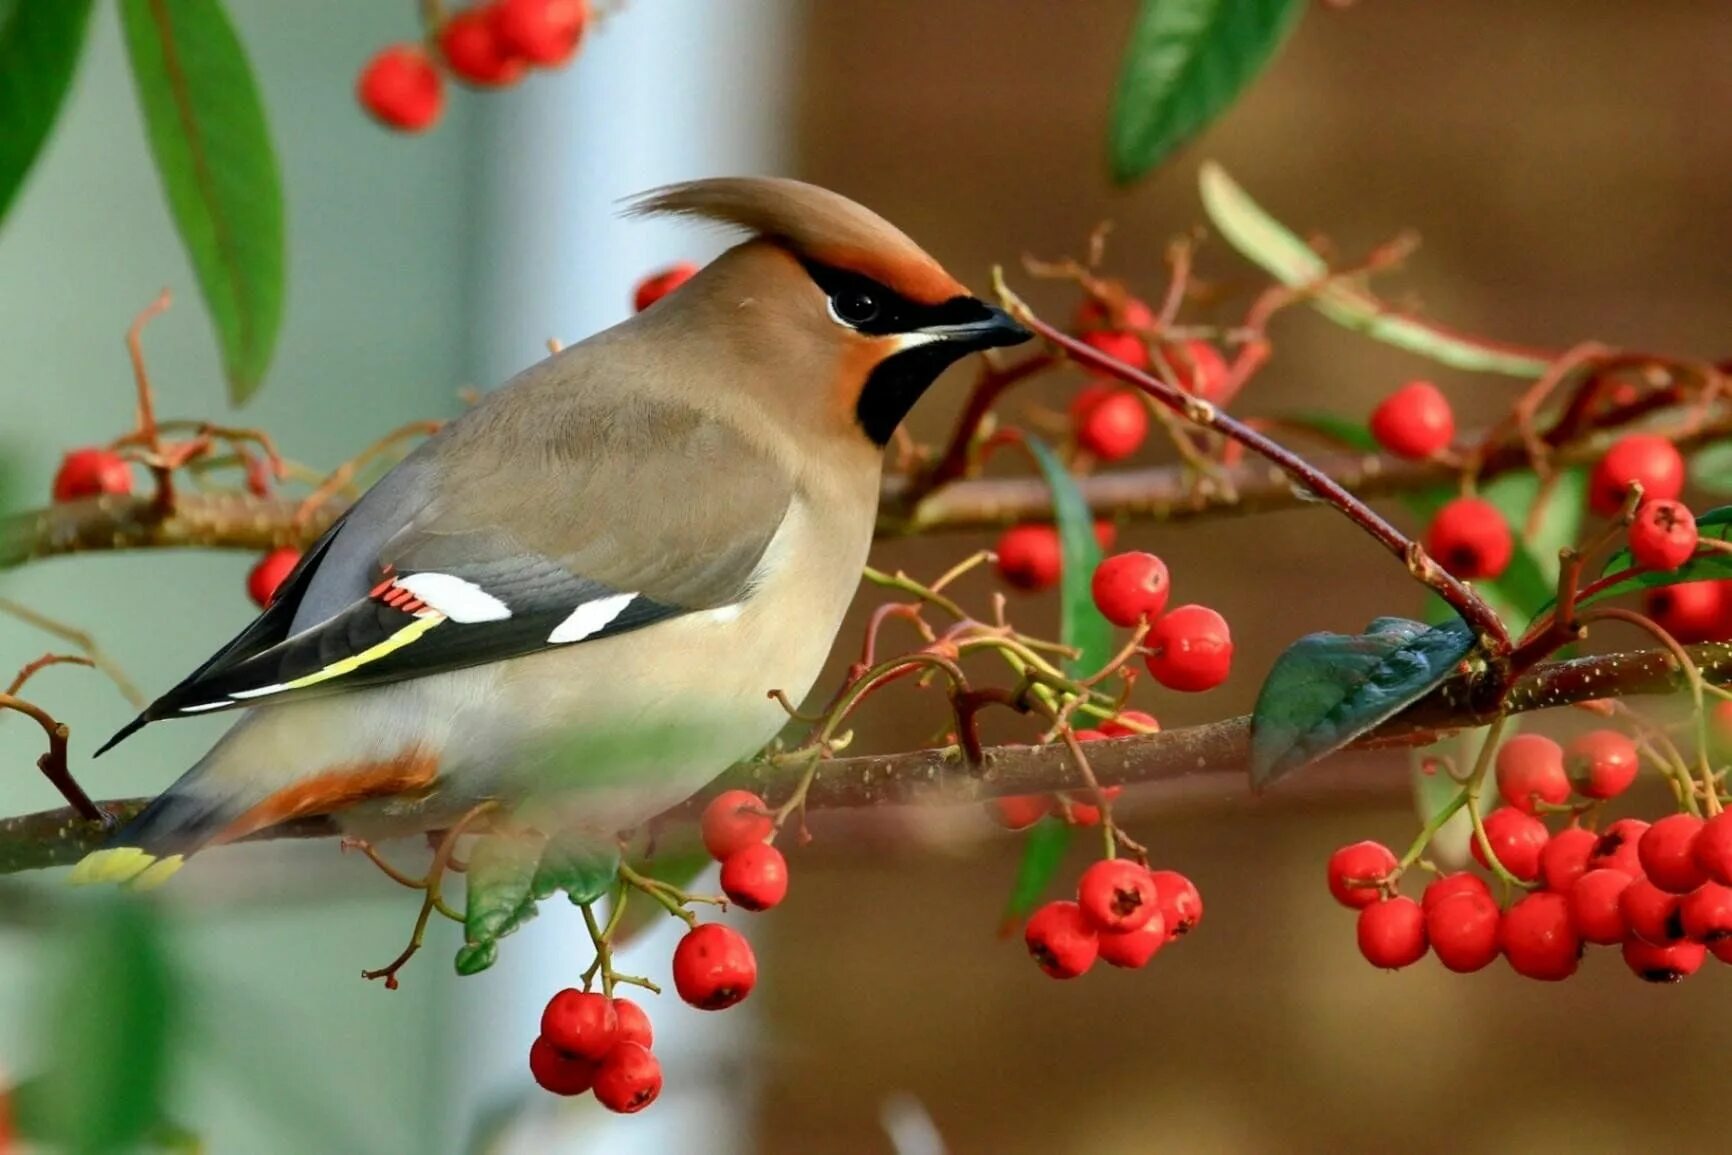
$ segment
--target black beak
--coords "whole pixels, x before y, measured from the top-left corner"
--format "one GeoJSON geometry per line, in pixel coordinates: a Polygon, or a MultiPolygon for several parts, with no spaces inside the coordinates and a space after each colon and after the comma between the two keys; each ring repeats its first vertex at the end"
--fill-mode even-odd
{"type": "Polygon", "coordinates": [[[1002,309],[976,301],[978,316],[968,320],[925,327],[919,331],[966,351],[1018,345],[1032,338],[1033,334],[1002,309]]]}

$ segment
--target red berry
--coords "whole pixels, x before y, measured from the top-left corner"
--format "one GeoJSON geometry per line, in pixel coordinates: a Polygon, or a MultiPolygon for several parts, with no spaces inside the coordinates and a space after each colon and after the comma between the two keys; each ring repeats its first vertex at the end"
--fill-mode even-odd
{"type": "Polygon", "coordinates": [[[1620,896],[1633,880],[1630,875],[1619,869],[1602,868],[1588,871],[1578,879],[1569,892],[1569,903],[1572,922],[1578,934],[1584,941],[1598,945],[1614,945],[1624,940],[1629,932],[1620,907],[1620,896]]]}
{"type": "Polygon", "coordinates": [[[700,821],[701,837],[712,858],[721,862],[750,845],[763,843],[774,832],[774,823],[762,798],[752,792],[735,789],[719,794],[706,805],[700,821]]]}
{"type": "Polygon", "coordinates": [[[1106,737],[1120,737],[1150,732],[1159,732],[1160,724],[1155,717],[1145,712],[1136,710],[1122,710],[1113,718],[1100,723],[1099,731],[1106,737]],[[1132,724],[1143,729],[1133,729],[1132,724]]]}
{"type": "Polygon", "coordinates": [[[1686,936],[1692,940],[1711,944],[1732,937],[1732,888],[1713,882],[1707,882],[1683,897],[1680,907],[1680,918],[1686,936]]]}
{"type": "Polygon", "coordinates": [[[1425,550],[1448,572],[1464,580],[1496,578],[1504,571],[1513,556],[1514,542],[1509,526],[1497,508],[1489,502],[1479,498],[1461,497],[1448,502],[1434,517],[1426,533],[1425,550]]]}
{"type": "MultiPolygon", "coordinates": [[[[1078,800],[1074,794],[1065,794],[1063,798],[1063,810],[1068,812],[1066,822],[1073,827],[1094,827],[1099,825],[1101,820],[1101,810],[1098,804],[1078,800]]],[[[1092,730],[1075,731],[1075,736],[1079,743],[1102,740],[1108,736],[1103,733],[1092,730]]],[[[1111,786],[1099,791],[1109,802],[1117,798],[1122,791],[1122,786],[1111,786]]]]}
{"type": "Polygon", "coordinates": [[[682,261],[646,278],[635,287],[633,302],[636,313],[644,311],[692,278],[698,271],[697,265],[682,261]]]}
{"type": "Polygon", "coordinates": [[[633,1042],[622,1042],[611,1051],[596,1071],[593,1090],[597,1101],[610,1111],[625,1114],[635,1113],[651,1104],[661,1092],[663,1079],[659,1062],[647,1047],[633,1042]]]}
{"type": "Polygon", "coordinates": [[[1637,748],[1631,739],[1618,731],[1601,729],[1589,732],[1573,740],[1566,750],[1565,770],[1574,788],[1587,799],[1610,799],[1623,793],[1635,779],[1640,765],[1637,748]]]}
{"type": "Polygon", "coordinates": [[[618,1016],[612,1000],[600,994],[568,988],[557,993],[550,999],[541,1017],[540,1035],[563,1053],[593,1062],[599,1062],[617,1042],[618,1016]]]}
{"type": "Polygon", "coordinates": [[[1206,340],[1191,339],[1166,346],[1163,352],[1180,388],[1197,397],[1210,401],[1218,400],[1230,376],[1229,366],[1217,348],[1206,340]]]}
{"type": "Polygon", "coordinates": [[[1197,887],[1183,874],[1169,869],[1149,873],[1156,886],[1158,904],[1168,939],[1182,937],[1199,925],[1203,914],[1203,903],[1197,887]]]}
{"type": "Polygon", "coordinates": [[[1537,813],[1536,801],[1558,806],[1568,800],[1571,787],[1564,769],[1562,748],[1552,739],[1537,734],[1522,734],[1511,738],[1502,745],[1497,753],[1495,768],[1499,794],[1506,803],[1529,814],[1537,813]]]}
{"type": "Polygon", "coordinates": [[[1125,859],[1097,861],[1084,871],[1078,886],[1078,904],[1085,917],[1101,932],[1124,932],[1138,929],[1159,913],[1158,897],[1153,879],[1145,867],[1125,859]]]}
{"type": "Polygon", "coordinates": [[[1096,568],[1091,585],[1093,599],[1102,616],[1114,624],[1126,628],[1136,627],[1145,617],[1152,621],[1165,609],[1170,593],[1170,580],[1167,567],[1159,557],[1145,552],[1128,552],[1107,557],[1096,568]]]}
{"type": "Polygon", "coordinates": [[[988,804],[989,811],[998,822],[1009,830],[1019,830],[1027,828],[1047,815],[1052,809],[1051,799],[1044,795],[1018,795],[995,798],[988,804]]]}
{"type": "Polygon", "coordinates": [[[757,966],[751,947],[745,938],[730,928],[717,923],[704,923],[689,931],[676,946],[672,967],[675,986],[681,998],[690,1005],[703,1010],[721,1010],[737,1004],[751,993],[757,979],[757,966]]]}
{"type": "Polygon", "coordinates": [[[564,1096],[579,1096],[591,1089],[597,1065],[593,1062],[563,1053],[544,1037],[538,1037],[532,1045],[529,1054],[530,1071],[537,1084],[549,1092],[564,1096]]]}
{"type": "Polygon", "coordinates": [[[1138,929],[1115,933],[1102,933],[1098,935],[1098,956],[1100,960],[1116,967],[1138,969],[1145,965],[1169,939],[1164,921],[1157,912],[1138,929]]]}
{"type": "Polygon", "coordinates": [[[499,36],[517,54],[542,67],[556,66],[564,63],[574,55],[580,43],[588,17],[588,0],[498,0],[493,11],[499,36]]]}
{"type": "Polygon", "coordinates": [[[1091,296],[1079,306],[1074,327],[1079,332],[1102,328],[1118,328],[1139,330],[1151,328],[1155,321],[1155,313],[1146,303],[1137,298],[1125,295],[1111,301],[1091,296]]]}
{"type": "Polygon", "coordinates": [[[1644,593],[1644,613],[1675,639],[1685,644],[1721,640],[1727,636],[1727,582],[1712,580],[1677,583],[1650,589],[1644,593]]]}
{"type": "Polygon", "coordinates": [[[1151,675],[1165,688],[1185,692],[1208,691],[1224,682],[1230,673],[1233,648],[1230,632],[1225,619],[1213,609],[1193,604],[1176,607],[1156,620],[1146,638],[1146,665],[1151,675]]]}
{"type": "Polygon", "coordinates": [[[1619,908],[1630,934],[1656,945],[1667,945],[1685,937],[1681,916],[1681,897],[1663,890],[1647,878],[1636,878],[1620,895],[1619,908]]]}
{"type": "Polygon", "coordinates": [[[1702,818],[1678,812],[1662,818],[1653,823],[1638,841],[1638,858],[1644,873],[1658,888],[1676,894],[1686,894],[1707,881],[1706,873],[1697,865],[1694,855],[1695,841],[1704,824],[1702,818]]]}
{"type": "Polygon", "coordinates": [[[1447,969],[1459,973],[1472,973],[1489,965],[1499,952],[1500,909],[1490,894],[1463,890],[1435,903],[1425,911],[1425,931],[1432,950],[1447,969]]]}
{"type": "Polygon", "coordinates": [[[83,448],[68,452],[63,458],[53,480],[52,497],[55,502],[65,502],[108,494],[128,494],[132,492],[133,480],[129,464],[115,453],[99,448],[83,448]]]}
{"type": "Polygon", "coordinates": [[[1383,896],[1378,884],[1397,866],[1397,858],[1386,846],[1374,841],[1362,841],[1338,849],[1330,856],[1327,866],[1327,881],[1330,892],[1341,905],[1351,908],[1364,908],[1376,902],[1383,896]]]}
{"type": "Polygon", "coordinates": [[[1033,913],[1025,928],[1025,943],[1030,954],[1045,973],[1054,978],[1069,979],[1081,975],[1091,967],[1098,955],[1098,934],[1078,904],[1069,900],[1047,903],[1033,913]]]}
{"type": "Polygon", "coordinates": [[[637,1003],[622,997],[613,999],[619,1025],[615,1044],[634,1043],[649,1049],[653,1042],[653,1027],[647,1014],[637,1003]]]}
{"type": "Polygon", "coordinates": [[[1427,459],[1448,448],[1455,435],[1455,422],[1450,403],[1431,382],[1415,381],[1404,386],[1387,396],[1374,410],[1370,419],[1370,432],[1383,448],[1395,456],[1417,460],[1427,459]]]}
{"type": "Polygon", "coordinates": [[[1670,571],[1682,566],[1695,552],[1699,538],[1696,522],[1690,510],[1677,500],[1646,500],[1637,512],[1628,530],[1628,543],[1634,560],[1639,566],[1653,570],[1670,571]]]}
{"type": "Polygon", "coordinates": [[[1631,970],[1645,981],[1656,983],[1671,983],[1680,981],[1698,971],[1706,958],[1707,948],[1699,943],[1683,942],[1662,946],[1657,946],[1635,938],[1625,939],[1622,948],[1622,957],[1631,970]]]}
{"type": "Polygon", "coordinates": [[[449,19],[439,33],[440,51],[451,70],[460,80],[479,87],[499,87],[511,85],[521,78],[525,69],[525,62],[513,53],[500,37],[494,12],[487,8],[474,8],[457,13],[449,19]]]}
{"type": "Polygon", "coordinates": [[[1589,860],[1588,869],[1615,868],[1632,878],[1640,877],[1643,873],[1639,857],[1639,841],[1649,826],[1644,820],[1625,818],[1613,822],[1602,831],[1589,860]]]}
{"type": "Polygon", "coordinates": [[[1056,528],[1045,524],[1021,524],[1008,529],[1001,535],[995,549],[1000,577],[1012,587],[1031,592],[1037,592],[1053,586],[1059,579],[1062,561],[1061,547],[1056,528]]]}
{"type": "MultiPolygon", "coordinates": [[[[1487,841],[1498,860],[1509,873],[1524,881],[1531,881],[1539,877],[1541,856],[1549,838],[1549,833],[1542,820],[1511,807],[1501,807],[1484,816],[1483,824],[1487,841]]],[[[1478,836],[1471,840],[1472,855],[1479,864],[1489,868],[1478,836]]]]}
{"type": "Polygon", "coordinates": [[[1116,462],[1133,455],[1145,442],[1150,422],[1149,410],[1139,394],[1131,390],[1114,389],[1095,400],[1085,409],[1075,424],[1075,433],[1078,446],[1103,462],[1116,462]]]}
{"type": "Polygon", "coordinates": [[[1561,981],[1576,972],[1581,951],[1581,942],[1571,920],[1567,901],[1563,895],[1542,891],[1529,894],[1503,914],[1499,928],[1499,944],[1512,969],[1523,976],[1543,981],[1561,981]]]}
{"type": "Polygon", "coordinates": [[[1398,896],[1388,900],[1374,903],[1361,910],[1357,924],[1357,942],[1361,954],[1375,966],[1387,969],[1397,969],[1410,965],[1423,957],[1427,949],[1426,918],[1419,903],[1407,896],[1398,896]]]}
{"type": "Polygon", "coordinates": [[[261,609],[269,605],[284,582],[299,562],[302,556],[299,550],[289,547],[283,547],[266,554],[250,570],[247,579],[248,595],[261,609]]]}
{"type": "Polygon", "coordinates": [[[1137,333],[1121,330],[1096,330],[1082,334],[1080,340],[1108,357],[1139,370],[1147,368],[1149,361],[1148,349],[1142,338],[1137,333]]]}
{"type": "Polygon", "coordinates": [[[1732,885],[1732,810],[1723,812],[1706,821],[1697,837],[1694,848],[1696,863],[1709,878],[1724,885],[1732,885]]]}
{"type": "Polygon", "coordinates": [[[431,127],[440,117],[444,98],[442,77],[434,64],[419,47],[400,43],[383,49],[369,61],[358,80],[357,97],[364,109],[382,124],[401,131],[418,132],[431,127]]]}
{"type": "Polygon", "coordinates": [[[1722,939],[1708,945],[1709,950],[1717,960],[1723,963],[1732,964],[1732,939],[1722,939]]]}
{"type": "Polygon", "coordinates": [[[1551,837],[1540,854],[1541,880],[1546,888],[1561,893],[1567,893],[1578,879],[1587,872],[1589,859],[1598,843],[1599,836],[1595,832],[1572,826],[1551,837]]]}
{"type": "Polygon", "coordinates": [[[783,854],[773,846],[763,843],[754,843],[736,851],[723,860],[720,878],[722,889],[736,904],[749,911],[765,911],[777,905],[786,897],[789,885],[787,865],[783,854]]]}
{"type": "Polygon", "coordinates": [[[1685,464],[1679,452],[1669,439],[1655,434],[1629,434],[1614,443],[1595,466],[1590,482],[1589,503],[1593,512],[1602,516],[1612,516],[1621,509],[1633,481],[1642,485],[1644,501],[1676,499],[1682,491],[1685,479],[1685,464]]]}
{"type": "Polygon", "coordinates": [[[1113,522],[1105,520],[1097,520],[1093,527],[1095,538],[1099,547],[1103,552],[1112,550],[1116,542],[1117,534],[1117,526],[1113,522]]]}
{"type": "Polygon", "coordinates": [[[1422,907],[1428,911],[1446,899],[1465,894],[1482,896],[1488,899],[1493,898],[1489,886],[1477,875],[1464,871],[1440,877],[1428,884],[1422,895],[1422,907]]]}

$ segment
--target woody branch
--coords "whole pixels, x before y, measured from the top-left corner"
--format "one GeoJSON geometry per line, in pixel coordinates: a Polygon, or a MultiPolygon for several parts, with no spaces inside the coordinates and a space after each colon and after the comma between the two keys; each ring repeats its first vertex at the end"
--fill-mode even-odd
{"type": "MultiPolygon", "coordinates": [[[[979,766],[969,767],[955,748],[833,758],[820,762],[805,799],[808,808],[829,809],[915,804],[965,804],[1002,796],[1079,789],[1086,783],[1064,742],[1038,747],[1012,746],[985,748],[979,766]]],[[[1088,757],[1093,776],[1101,786],[1145,785],[1145,806],[1238,807],[1246,801],[1249,718],[1237,717],[1215,723],[1091,743],[1088,757]]],[[[1609,698],[1672,693],[1684,687],[1687,676],[1669,651],[1654,649],[1546,663],[1516,682],[1503,706],[1504,713],[1518,713],[1609,698]]],[[[99,845],[106,828],[68,807],[0,819],[0,875],[68,864],[99,845]]],[[[1450,732],[1486,724],[1496,713],[1466,680],[1448,681],[1402,714],[1356,742],[1348,752],[1425,745],[1450,732]]],[[[1275,799],[1299,802],[1354,792],[1396,801],[1410,790],[1406,775],[1387,763],[1337,758],[1314,773],[1277,789],[1275,799]]],[[[706,790],[702,798],[733,787],[757,790],[773,800],[793,789],[797,771],[761,762],[737,766],[706,790]]],[[[1690,646],[1687,653],[1706,682],[1732,685],[1732,644],[1690,646]]],[[[339,832],[325,820],[304,820],[263,831],[257,840],[333,837],[339,832]]],[[[110,818],[124,821],[150,801],[146,797],[96,803],[110,818]]],[[[676,809],[675,816],[693,818],[703,798],[676,809]]]]}

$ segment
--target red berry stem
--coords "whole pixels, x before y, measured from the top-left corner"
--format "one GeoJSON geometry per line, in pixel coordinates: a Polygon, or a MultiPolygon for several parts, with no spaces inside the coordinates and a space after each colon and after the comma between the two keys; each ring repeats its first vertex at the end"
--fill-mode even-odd
{"type": "Polygon", "coordinates": [[[1424,550],[1332,478],[1295,453],[1201,399],[1192,396],[1151,375],[1114,360],[1038,318],[1005,287],[998,276],[1000,296],[1019,321],[1086,369],[1116,378],[1138,388],[1196,424],[1214,430],[1265,458],[1314,495],[1337,509],[1403,561],[1411,574],[1440,595],[1497,654],[1508,652],[1510,640],[1503,622],[1484,600],[1425,555],[1424,550]]]}

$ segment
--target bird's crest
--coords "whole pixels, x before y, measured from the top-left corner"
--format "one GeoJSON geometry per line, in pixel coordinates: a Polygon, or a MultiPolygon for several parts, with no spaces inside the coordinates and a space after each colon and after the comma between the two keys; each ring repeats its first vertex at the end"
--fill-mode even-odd
{"type": "Polygon", "coordinates": [[[668,215],[693,216],[744,229],[783,245],[799,257],[863,274],[918,302],[933,305],[968,293],[928,254],[884,218],[849,199],[824,188],[786,178],[730,177],[699,180],[653,189],[633,199],[627,211],[632,216],[668,215]]]}

